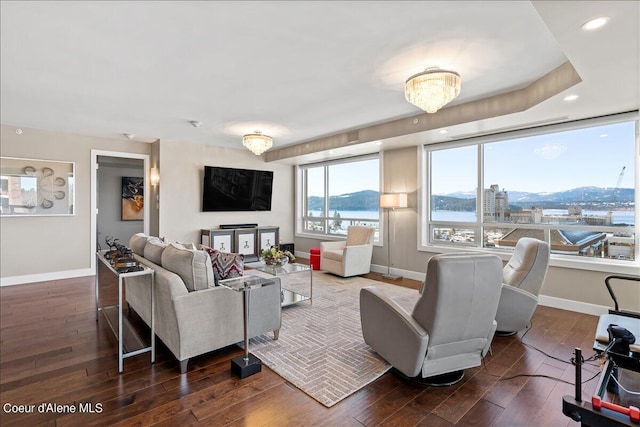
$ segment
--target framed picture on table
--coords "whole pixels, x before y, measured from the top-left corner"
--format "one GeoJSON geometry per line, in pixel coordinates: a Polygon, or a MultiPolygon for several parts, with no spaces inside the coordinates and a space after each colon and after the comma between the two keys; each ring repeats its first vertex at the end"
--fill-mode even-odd
{"type": "Polygon", "coordinates": [[[256,245],[256,236],[257,234],[256,229],[235,229],[235,253],[243,254],[246,262],[252,262],[257,260],[259,255],[256,245]]]}
{"type": "Polygon", "coordinates": [[[279,244],[279,227],[258,227],[258,235],[257,242],[259,245],[259,252],[271,248],[271,246],[279,244]]]}
{"type": "Polygon", "coordinates": [[[233,230],[210,230],[210,239],[211,247],[221,252],[230,253],[234,252],[233,242],[234,238],[234,234],[233,230]]]}

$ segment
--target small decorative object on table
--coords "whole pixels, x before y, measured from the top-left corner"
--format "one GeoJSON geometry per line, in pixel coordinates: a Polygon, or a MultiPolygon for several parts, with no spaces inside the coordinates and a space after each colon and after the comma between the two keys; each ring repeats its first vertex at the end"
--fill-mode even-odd
{"type": "Polygon", "coordinates": [[[263,250],[261,253],[261,259],[266,265],[275,266],[280,266],[285,265],[289,262],[295,261],[295,256],[291,252],[287,251],[281,251],[275,246],[271,246],[271,248],[263,250]]]}

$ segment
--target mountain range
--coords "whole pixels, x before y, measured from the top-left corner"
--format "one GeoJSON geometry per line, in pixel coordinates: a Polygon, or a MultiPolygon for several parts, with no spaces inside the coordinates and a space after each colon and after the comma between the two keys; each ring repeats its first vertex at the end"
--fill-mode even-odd
{"type": "MultiPolygon", "coordinates": [[[[507,191],[510,210],[518,210],[536,205],[548,209],[565,209],[572,205],[578,205],[587,209],[600,209],[613,206],[634,206],[634,189],[624,188],[581,187],[558,192],[543,192],[537,193],[514,191],[507,191]]],[[[457,192],[444,195],[432,195],[434,210],[452,210],[471,211],[475,209],[476,192],[457,192]]]]}
{"type": "MultiPolygon", "coordinates": [[[[634,189],[628,188],[619,188],[582,187],[553,193],[546,192],[534,193],[530,192],[508,191],[510,209],[517,210],[524,208],[528,208],[534,204],[549,209],[561,209],[573,204],[577,204],[585,208],[601,208],[605,206],[609,206],[613,203],[620,206],[632,206],[634,202],[634,189]]],[[[378,192],[370,189],[358,192],[330,196],[329,201],[330,211],[375,211],[379,209],[378,192]]],[[[469,192],[459,192],[432,196],[434,210],[457,210],[461,211],[474,210],[476,194],[473,190],[469,192]]],[[[323,210],[324,202],[324,197],[310,196],[308,200],[308,208],[315,211],[323,210]]]]}

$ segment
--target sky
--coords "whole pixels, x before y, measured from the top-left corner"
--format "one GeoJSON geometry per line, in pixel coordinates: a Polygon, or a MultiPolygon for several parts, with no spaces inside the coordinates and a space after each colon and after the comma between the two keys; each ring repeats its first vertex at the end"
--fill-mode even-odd
{"type": "MultiPolygon", "coordinates": [[[[634,166],[634,147],[635,121],[614,124],[485,144],[485,189],[494,184],[507,191],[542,192],[554,192],[589,186],[613,188],[617,184],[622,168],[626,167],[619,188],[633,188],[635,175],[634,166]]],[[[447,194],[461,191],[474,192],[477,185],[477,149],[475,145],[453,149],[434,151],[432,194],[447,194]]],[[[376,159],[359,162],[330,165],[330,195],[337,195],[351,193],[367,189],[379,191],[379,173],[376,159]]],[[[323,196],[322,167],[311,169],[312,178],[310,182],[309,196],[323,196]]]]}
{"type": "MultiPolygon", "coordinates": [[[[379,161],[376,159],[364,161],[331,165],[330,168],[330,180],[329,185],[330,191],[330,195],[338,195],[351,193],[366,190],[370,190],[379,191],[379,161]]],[[[310,196],[323,196],[324,194],[322,174],[316,174],[323,170],[322,166],[311,172],[312,176],[308,190],[310,196]]]]}
{"type": "MultiPolygon", "coordinates": [[[[531,137],[508,141],[485,144],[484,188],[488,188],[492,184],[497,184],[502,189],[509,191],[540,192],[554,192],[589,186],[602,187],[615,187],[623,167],[627,166],[619,188],[633,188],[635,176],[634,165],[634,145],[635,125],[634,121],[531,137]]],[[[434,151],[432,190],[433,194],[446,194],[462,191],[474,191],[477,186],[477,175],[476,146],[469,146],[450,150],[434,151]]]]}

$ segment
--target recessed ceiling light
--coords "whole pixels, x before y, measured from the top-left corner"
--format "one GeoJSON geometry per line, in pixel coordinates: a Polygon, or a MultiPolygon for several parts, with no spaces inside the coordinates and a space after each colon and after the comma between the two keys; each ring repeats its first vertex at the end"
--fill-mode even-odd
{"type": "Polygon", "coordinates": [[[586,31],[590,31],[598,29],[602,27],[609,22],[610,18],[608,17],[598,17],[586,22],[587,23],[583,24],[581,28],[586,31]]]}
{"type": "Polygon", "coordinates": [[[21,135],[23,133],[22,129],[16,129],[16,134],[21,135]]]}
{"type": "Polygon", "coordinates": [[[600,135],[600,137],[604,137],[603,138],[608,136],[608,134],[604,133],[600,135]]]}
{"type": "Polygon", "coordinates": [[[200,121],[192,120],[193,121],[189,121],[189,122],[192,126],[196,128],[200,127],[202,123],[200,121]]]}
{"type": "Polygon", "coordinates": [[[564,101],[569,102],[571,102],[576,100],[580,97],[577,95],[569,95],[564,98],[564,101]]]}
{"type": "Polygon", "coordinates": [[[123,134],[123,135],[126,139],[131,140],[136,136],[134,134],[124,133],[123,134]]]}
{"type": "Polygon", "coordinates": [[[448,133],[448,130],[444,129],[443,129],[439,131],[440,134],[444,134],[448,133]]]}

